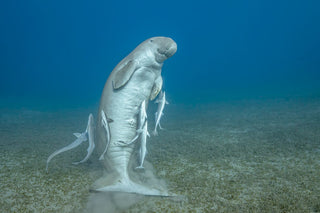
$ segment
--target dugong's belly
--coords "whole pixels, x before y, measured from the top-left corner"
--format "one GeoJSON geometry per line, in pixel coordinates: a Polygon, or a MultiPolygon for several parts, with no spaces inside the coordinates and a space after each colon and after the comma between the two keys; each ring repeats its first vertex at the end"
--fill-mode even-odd
{"type": "MultiPolygon", "coordinates": [[[[148,103],[149,98],[156,76],[153,72],[147,72],[144,70],[137,70],[135,73],[125,86],[117,90],[113,90],[112,83],[112,73],[105,86],[101,100],[99,112],[99,115],[102,109],[106,113],[107,117],[113,120],[113,122],[109,124],[110,128],[111,140],[103,163],[108,170],[115,170],[121,175],[127,175],[127,168],[136,143],[129,146],[124,146],[118,141],[130,142],[136,134],[137,126],[137,119],[141,103],[144,99],[148,103]]],[[[101,124],[101,116],[99,117],[97,126],[98,144],[99,150],[101,153],[106,144],[106,140],[105,131],[101,124]]]]}

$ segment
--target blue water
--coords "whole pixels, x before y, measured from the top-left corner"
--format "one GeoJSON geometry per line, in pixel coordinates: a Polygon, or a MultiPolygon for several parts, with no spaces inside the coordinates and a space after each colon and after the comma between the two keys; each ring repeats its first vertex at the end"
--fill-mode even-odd
{"type": "MultiPolygon", "coordinates": [[[[96,152],[86,164],[76,167],[70,164],[83,158],[87,147],[83,146],[55,158],[50,164],[50,174],[45,173],[46,159],[52,152],[65,146],[74,140],[72,133],[84,131],[89,113],[93,113],[96,119],[101,94],[105,83],[113,68],[140,43],[153,36],[167,36],[175,40],[178,46],[178,52],[164,63],[162,74],[164,80],[163,89],[170,104],[166,106],[160,136],[148,138],[148,154],[145,159],[154,166],[157,175],[168,183],[169,191],[185,197],[182,201],[158,200],[137,204],[136,212],[182,211],[221,212],[251,211],[256,212],[319,212],[320,132],[320,1],[313,0],[305,1],[265,0],[175,1],[171,0],[153,1],[70,0],[66,1],[20,0],[0,1],[0,175],[2,181],[0,187],[0,212],[38,211],[43,212],[72,212],[82,210],[86,205],[90,187],[100,177],[103,170],[96,152]]],[[[148,108],[149,132],[154,126],[154,113],[157,107],[152,101],[148,108]]],[[[106,199],[99,199],[109,209],[106,199]]]]}
{"type": "Polygon", "coordinates": [[[0,6],[0,68],[1,72],[0,85],[0,100],[14,99],[24,101],[38,101],[65,104],[71,103],[82,104],[98,102],[106,79],[116,64],[136,47],[139,43],[152,36],[170,36],[178,43],[178,52],[166,62],[163,68],[164,88],[167,92],[168,98],[175,102],[211,102],[217,99],[262,98],[301,96],[320,96],[320,17],[318,1],[228,1],[125,1],[32,1],[1,1],[0,6]]]}

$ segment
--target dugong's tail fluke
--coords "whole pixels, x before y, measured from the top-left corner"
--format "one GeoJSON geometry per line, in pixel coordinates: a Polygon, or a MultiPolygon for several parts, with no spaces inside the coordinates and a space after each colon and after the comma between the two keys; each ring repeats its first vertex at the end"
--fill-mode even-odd
{"type": "Polygon", "coordinates": [[[85,162],[91,155],[95,147],[94,140],[94,123],[92,114],[90,114],[88,120],[87,129],[82,133],[74,133],[74,134],[77,138],[76,140],[67,146],[62,148],[58,150],[53,153],[48,157],[46,167],[46,171],[48,171],[48,165],[52,158],[59,154],[64,152],[75,148],[79,146],[81,143],[86,141],[89,140],[89,146],[87,150],[88,151],[87,155],[82,161],[74,163],[72,164],[77,164],[85,162]]]}
{"type": "Polygon", "coordinates": [[[155,188],[149,187],[133,182],[131,180],[128,180],[124,181],[119,181],[113,185],[109,185],[98,189],[93,189],[89,191],[96,192],[123,192],[137,194],[145,195],[150,196],[162,196],[166,197],[171,196],[175,196],[173,195],[169,195],[167,191],[165,190],[159,190],[155,188]]]}

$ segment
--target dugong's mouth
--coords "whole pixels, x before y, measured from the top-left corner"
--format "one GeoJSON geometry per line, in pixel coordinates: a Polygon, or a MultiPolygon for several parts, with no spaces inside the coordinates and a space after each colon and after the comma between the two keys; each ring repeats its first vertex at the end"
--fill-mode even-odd
{"type": "Polygon", "coordinates": [[[177,45],[178,44],[174,43],[173,44],[165,53],[166,57],[168,58],[172,56],[176,53],[177,49],[177,45]]]}
{"type": "Polygon", "coordinates": [[[177,50],[177,45],[171,38],[166,44],[158,48],[157,49],[158,54],[157,61],[160,63],[169,58],[175,54],[177,50]]]}
{"type": "Polygon", "coordinates": [[[168,45],[166,45],[166,47],[159,48],[157,49],[158,53],[160,53],[162,55],[166,56],[168,58],[172,56],[176,53],[177,49],[177,45],[173,40],[172,43],[168,45]]]}

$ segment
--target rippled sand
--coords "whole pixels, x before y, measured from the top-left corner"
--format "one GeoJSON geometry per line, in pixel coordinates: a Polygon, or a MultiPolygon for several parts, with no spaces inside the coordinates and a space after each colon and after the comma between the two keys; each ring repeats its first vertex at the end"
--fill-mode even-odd
{"type": "MultiPolygon", "coordinates": [[[[166,106],[162,125],[165,129],[159,132],[159,136],[149,138],[147,160],[153,165],[158,176],[167,181],[170,192],[178,194],[177,198],[161,198],[149,197],[142,199],[124,212],[294,212],[320,212],[320,99],[301,99],[289,100],[272,100],[223,102],[209,104],[189,105],[176,105],[172,103],[166,106]]],[[[86,154],[86,145],[59,155],[50,162],[49,173],[45,172],[46,159],[54,151],[66,145],[74,140],[73,132],[82,132],[86,127],[88,113],[97,111],[94,107],[87,109],[37,110],[25,108],[15,109],[2,106],[0,110],[0,191],[0,212],[79,212],[86,211],[90,187],[95,180],[102,175],[102,168],[98,161],[98,154],[93,155],[90,161],[77,167],[70,163],[79,160],[86,154]]],[[[153,112],[152,108],[147,111],[152,119],[153,112]]],[[[154,124],[150,121],[150,131],[154,124]]]]}

